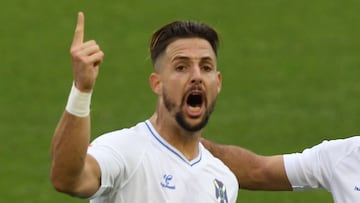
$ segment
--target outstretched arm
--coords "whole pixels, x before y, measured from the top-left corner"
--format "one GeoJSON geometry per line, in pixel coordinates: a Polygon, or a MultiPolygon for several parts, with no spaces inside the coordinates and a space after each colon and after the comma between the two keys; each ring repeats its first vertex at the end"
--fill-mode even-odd
{"type": "Polygon", "coordinates": [[[224,145],[219,144],[203,139],[201,142],[213,155],[223,161],[233,172],[236,176],[242,189],[257,190],[292,190],[292,188],[286,174],[282,155],[268,156],[262,156],[254,153],[246,149],[242,148],[238,146],[224,145]]]}
{"type": "Polygon", "coordinates": [[[52,142],[51,155],[51,181],[54,187],[59,191],[67,193],[74,196],[83,197],[88,197],[95,193],[99,187],[100,183],[100,169],[95,159],[87,154],[87,150],[90,140],[90,117],[89,113],[91,92],[94,86],[98,74],[99,64],[102,62],[104,54],[94,40],[83,42],[84,36],[84,14],[79,11],[77,24],[70,52],[71,52],[74,77],[74,85],[70,94],[67,106],[55,130],[52,142]]]}

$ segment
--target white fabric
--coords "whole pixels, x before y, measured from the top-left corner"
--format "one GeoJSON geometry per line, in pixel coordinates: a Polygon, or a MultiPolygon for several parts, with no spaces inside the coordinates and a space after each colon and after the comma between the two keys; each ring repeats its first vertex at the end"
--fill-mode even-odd
{"type": "Polygon", "coordinates": [[[235,203],[237,198],[238,188],[238,183],[235,176],[221,161],[214,157],[199,143],[200,152],[198,157],[189,162],[180,152],[165,141],[155,130],[149,121],[138,124],[131,128],[112,132],[99,137],[89,146],[88,153],[98,161],[102,173],[100,190],[92,197],[91,203],[155,203],[209,203],[216,202],[223,203],[230,202],[235,203]],[[222,194],[226,192],[228,201],[221,201],[222,194]]]}
{"type": "Polygon", "coordinates": [[[74,81],[68,98],[68,100],[66,106],[66,111],[73,115],[80,117],[84,117],[88,116],[90,112],[90,108],[92,92],[87,93],[83,92],[82,92],[77,88],[76,87],[74,81]]]}
{"type": "Polygon", "coordinates": [[[297,153],[284,155],[284,161],[286,172],[294,190],[303,190],[323,188],[331,192],[335,203],[353,203],[360,202],[360,136],[356,136],[351,138],[328,141],[325,141],[320,144],[308,149],[306,149],[301,153],[297,153]]]}

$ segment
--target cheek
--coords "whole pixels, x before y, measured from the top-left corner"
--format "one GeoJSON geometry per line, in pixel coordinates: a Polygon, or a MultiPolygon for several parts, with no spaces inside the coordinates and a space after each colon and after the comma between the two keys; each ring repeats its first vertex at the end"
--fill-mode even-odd
{"type": "Polygon", "coordinates": [[[217,78],[213,78],[210,82],[209,84],[211,84],[208,89],[208,93],[209,97],[213,99],[213,98],[217,97],[217,96],[219,93],[221,89],[221,83],[217,78]]]}
{"type": "Polygon", "coordinates": [[[170,89],[176,91],[181,91],[181,90],[185,83],[186,85],[186,80],[180,77],[175,76],[177,75],[174,75],[170,76],[163,80],[163,86],[167,88],[168,89],[170,89]]]}
{"type": "Polygon", "coordinates": [[[176,82],[172,80],[167,80],[162,83],[162,91],[168,95],[172,95],[172,97],[175,95],[179,94],[180,90],[179,89],[179,84],[176,82]]]}

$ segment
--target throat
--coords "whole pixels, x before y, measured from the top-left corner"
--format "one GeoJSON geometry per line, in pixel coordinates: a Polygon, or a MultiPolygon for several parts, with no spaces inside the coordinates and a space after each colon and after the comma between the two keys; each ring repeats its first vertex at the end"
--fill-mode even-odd
{"type": "Polygon", "coordinates": [[[189,131],[178,125],[178,124],[174,119],[172,123],[170,119],[163,119],[156,114],[154,114],[149,120],[155,130],[159,136],[163,138],[165,141],[179,152],[189,161],[193,160],[199,156],[199,147],[201,131],[189,131]]]}
{"type": "Polygon", "coordinates": [[[177,146],[179,147],[174,146],[175,148],[181,152],[186,159],[187,161],[191,161],[195,159],[199,156],[199,143],[194,144],[196,145],[190,146],[177,146]]]}
{"type": "MultiPolygon", "coordinates": [[[[163,136],[161,135],[169,144],[180,152],[186,159],[186,160],[191,161],[198,157],[199,153],[199,137],[196,135],[189,135],[187,132],[184,136],[184,134],[174,134],[171,136],[163,136]]],[[[190,133],[193,134],[195,133],[190,133]]]]}

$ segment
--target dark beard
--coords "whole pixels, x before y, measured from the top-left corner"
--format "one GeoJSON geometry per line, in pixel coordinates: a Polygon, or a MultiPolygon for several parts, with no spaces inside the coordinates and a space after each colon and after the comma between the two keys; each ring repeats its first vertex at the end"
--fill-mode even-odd
{"type": "Polygon", "coordinates": [[[205,119],[202,119],[200,123],[194,126],[192,126],[188,123],[186,122],[182,113],[181,112],[177,112],[175,116],[176,120],[180,126],[184,129],[189,132],[195,132],[200,130],[205,127],[208,122],[210,116],[208,112],[206,114],[204,118],[205,119]]]}
{"type": "MultiPolygon", "coordinates": [[[[175,118],[177,122],[181,127],[187,131],[191,132],[195,132],[200,130],[204,128],[207,124],[211,114],[213,111],[215,106],[216,100],[216,98],[210,105],[208,109],[207,108],[206,113],[204,117],[198,125],[192,126],[188,123],[185,121],[185,117],[183,113],[180,111],[176,112],[175,117],[175,118]]],[[[170,112],[176,107],[175,103],[169,100],[165,92],[163,92],[164,106],[165,104],[166,109],[170,112]]],[[[182,107],[185,103],[185,98],[184,98],[181,105],[182,107]]]]}

